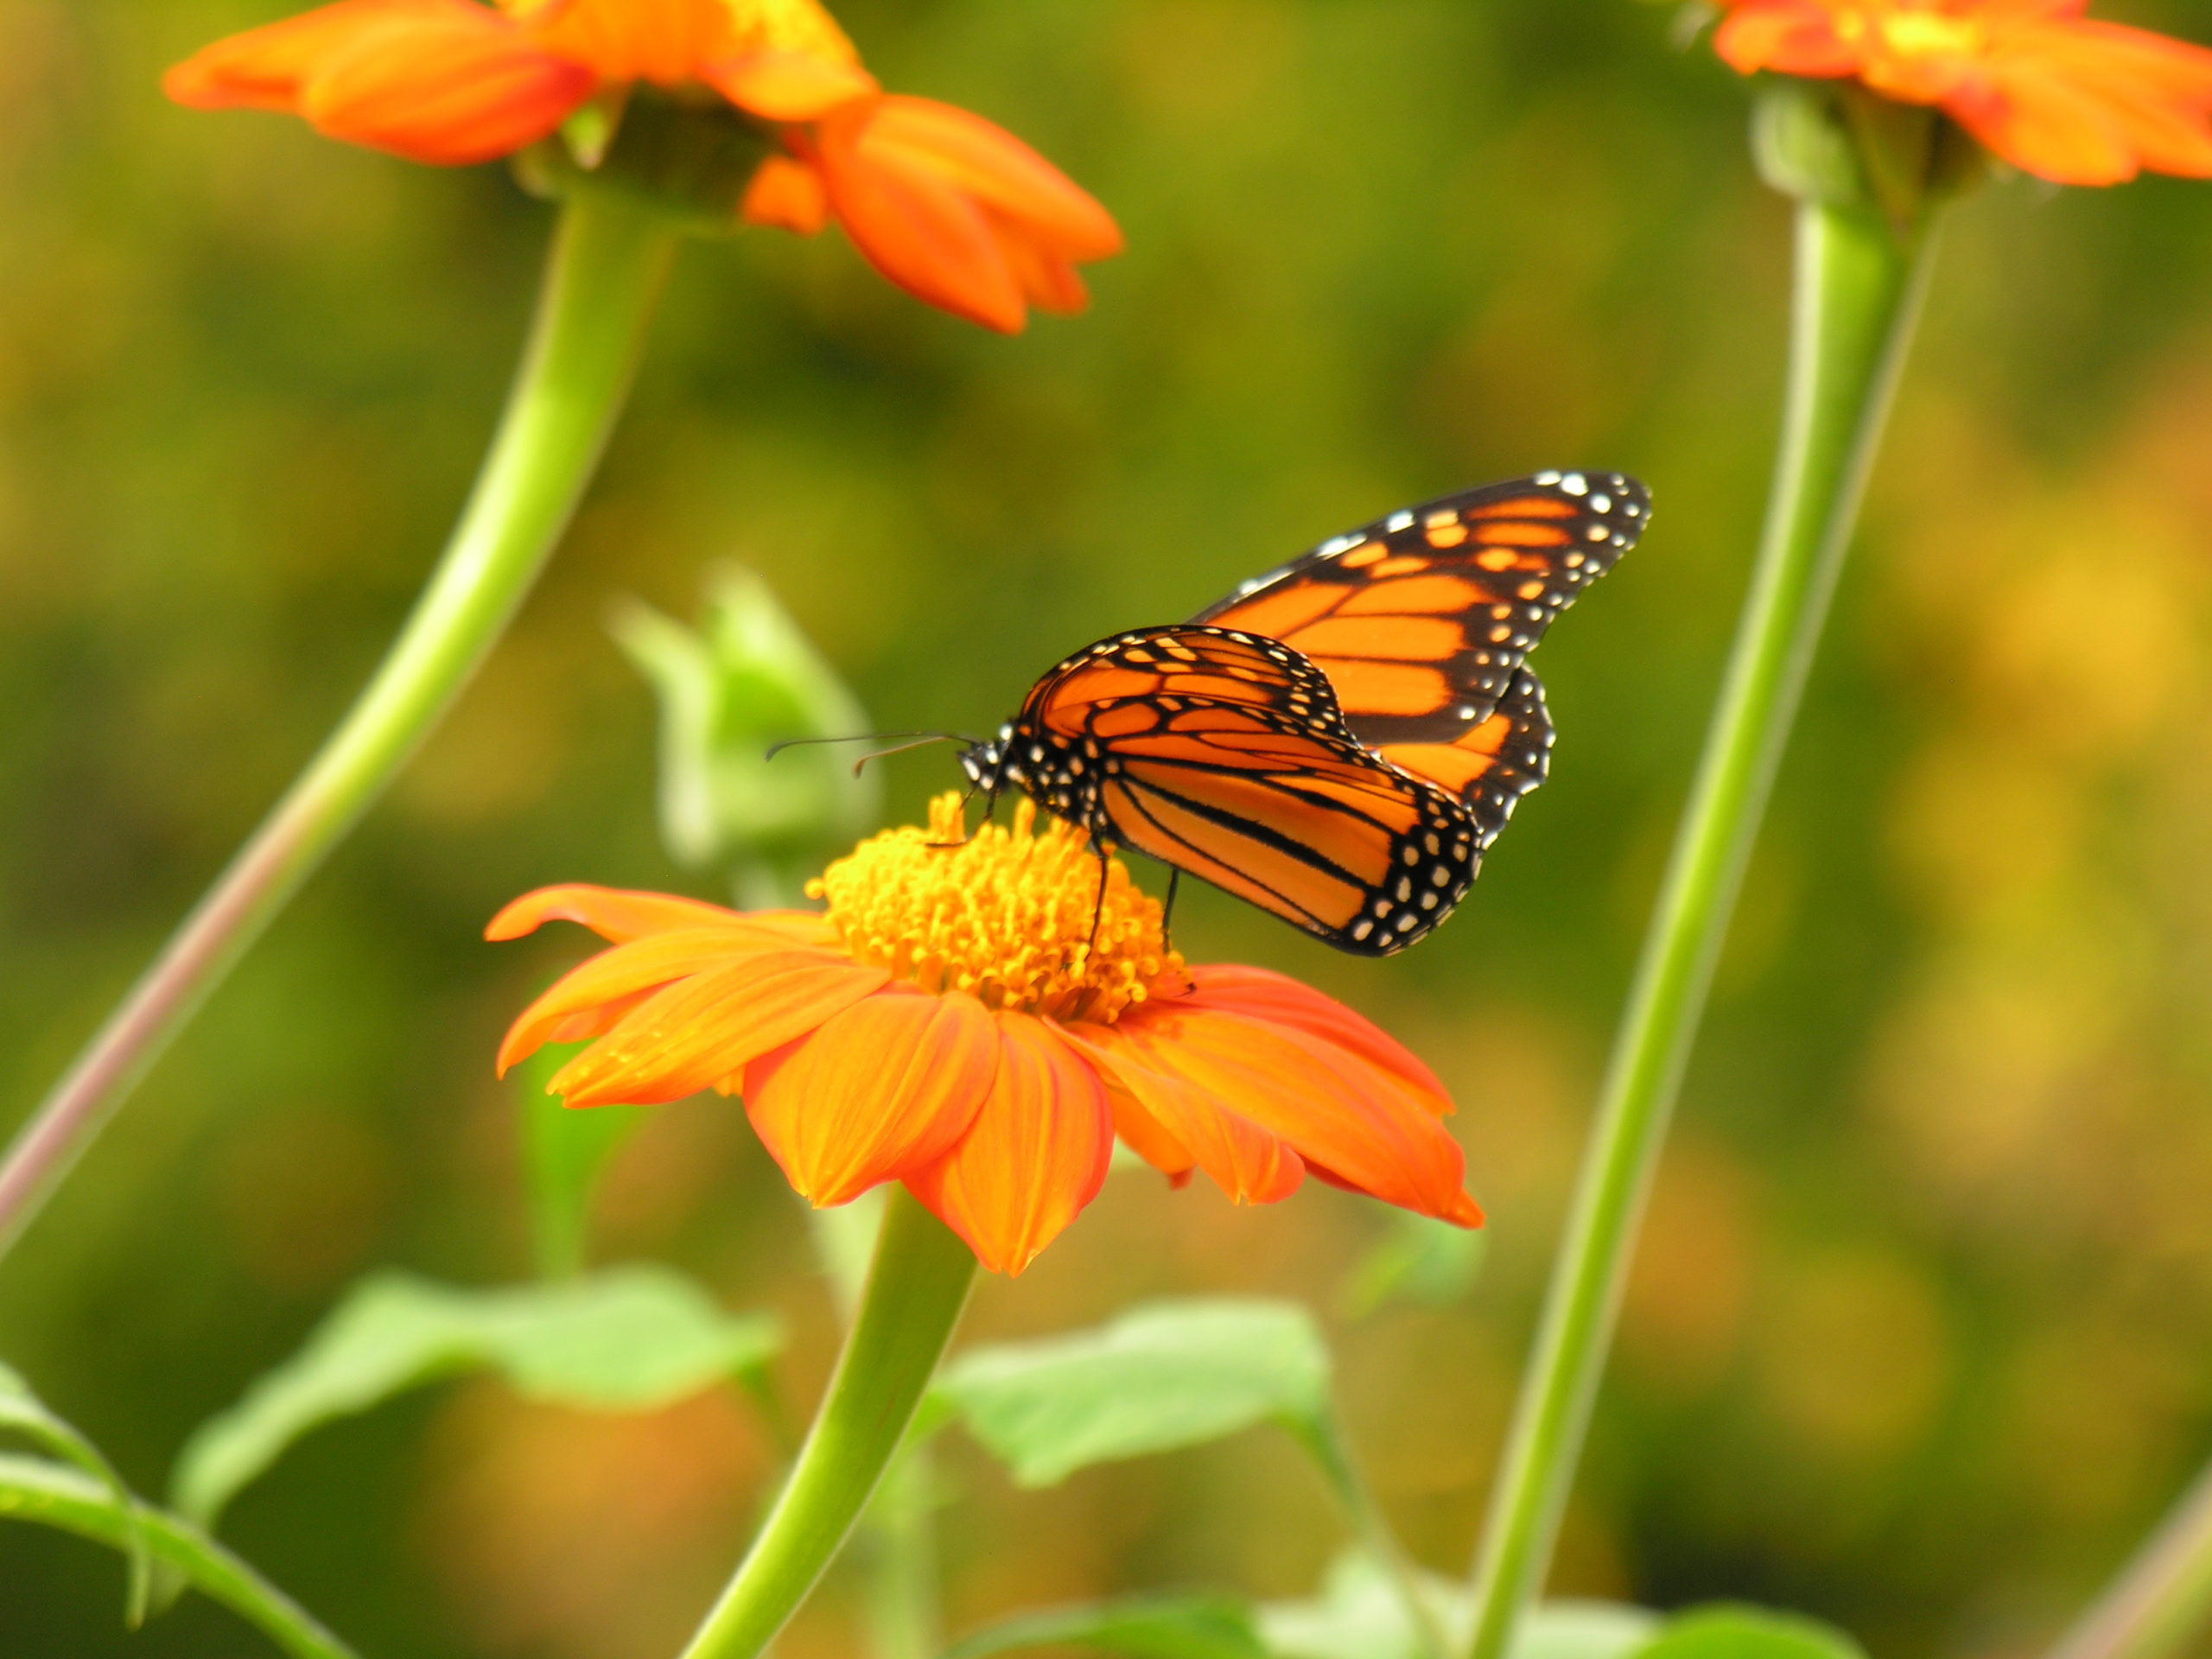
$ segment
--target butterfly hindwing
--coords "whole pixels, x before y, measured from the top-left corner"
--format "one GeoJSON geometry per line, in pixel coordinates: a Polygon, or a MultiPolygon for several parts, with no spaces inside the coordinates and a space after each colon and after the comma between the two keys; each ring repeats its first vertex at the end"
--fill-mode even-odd
{"type": "Polygon", "coordinates": [[[1461,799],[1470,809],[1477,826],[1477,849],[1486,849],[1501,831],[1522,798],[1546,780],[1554,735],[1541,683],[1526,666],[1517,668],[1488,719],[1463,728],[1452,742],[1406,742],[1382,744],[1376,752],[1400,769],[1427,780],[1461,799]]]}
{"type": "Polygon", "coordinates": [[[1465,732],[1488,721],[1514,684],[1514,673],[1554,618],[1634,543],[1649,516],[1649,493],[1638,481],[1618,474],[1546,473],[1438,499],[1333,538],[1204,610],[1194,620],[1281,639],[1312,660],[1331,679],[1354,735],[1370,747],[1458,742],[1465,732]]]}

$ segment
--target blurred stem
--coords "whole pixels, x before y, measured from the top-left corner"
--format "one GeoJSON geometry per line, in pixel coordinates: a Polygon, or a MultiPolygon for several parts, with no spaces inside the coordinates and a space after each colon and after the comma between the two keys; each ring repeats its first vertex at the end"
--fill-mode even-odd
{"type": "Polygon", "coordinates": [[[1426,1659],[1442,1659],[1447,1644],[1437,1612],[1421,1590],[1414,1567],[1385,1516],[1353,1453],[1339,1414],[1332,1405],[1314,1420],[1291,1424],[1292,1433],[1305,1444],[1322,1470],[1362,1550],[1384,1572],[1404,1611],[1419,1654],[1426,1659]]]}
{"type": "Polygon", "coordinates": [[[0,1170],[0,1250],[4,1250],[155,1059],[276,914],[391,780],[495,644],[569,521],[620,407],[677,237],[667,220],[611,193],[580,193],[563,208],[530,340],[493,445],[448,549],[399,635],[368,685],[309,765],[186,919],[14,1141],[0,1170]]]}
{"type": "Polygon", "coordinates": [[[864,1548],[868,1573],[867,1622],[874,1659],[933,1659],[944,1645],[934,1523],[937,1470],[926,1440],[908,1442],[894,1458],[878,1493],[866,1512],[858,1541],[864,1548]]]}
{"type": "Polygon", "coordinates": [[[2212,1620],[2212,1466],[2208,1466],[2113,1582],[2054,1649],[2050,1659],[2160,1659],[2178,1650],[2212,1620]]]}
{"type": "Polygon", "coordinates": [[[891,1192],[865,1294],[824,1400],[785,1486],[747,1555],[684,1653],[683,1659],[756,1659],[787,1622],[847,1538],[897,1452],[967,1300],[976,1271],[976,1258],[959,1237],[902,1189],[891,1192]]]}
{"type": "Polygon", "coordinates": [[[255,1569],[188,1522],[149,1505],[119,1506],[111,1491],[78,1472],[41,1459],[0,1455],[0,1516],[48,1525],[127,1552],[143,1547],[163,1570],[176,1573],[212,1599],[229,1608],[260,1630],[291,1659],[353,1659],[352,1650],[255,1569]]]}
{"type": "Polygon", "coordinates": [[[1643,1203],[1748,857],[1800,698],[1925,285],[1934,235],[1924,225],[1909,237],[1867,208],[1808,201],[1799,207],[1789,379],[1777,470],[1750,593],[1620,1028],[1478,1552],[1469,1659],[1503,1659],[1526,1605],[1541,1590],[1600,1377],[1643,1203]]]}

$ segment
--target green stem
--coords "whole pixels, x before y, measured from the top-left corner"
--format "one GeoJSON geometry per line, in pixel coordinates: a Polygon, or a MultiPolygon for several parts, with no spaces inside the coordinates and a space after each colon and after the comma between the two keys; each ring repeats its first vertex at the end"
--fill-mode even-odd
{"type": "MultiPolygon", "coordinates": [[[[868,1650],[874,1659],[931,1659],[942,1644],[934,1521],[935,1467],[926,1440],[915,1438],[896,1452],[872,1502],[861,1515],[853,1541],[854,1553],[867,1577],[868,1650]]],[[[825,1268],[840,1314],[849,1328],[866,1294],[870,1249],[880,1237],[889,1189],[880,1186],[843,1207],[809,1211],[817,1255],[825,1268]]],[[[771,893],[771,904],[792,902],[771,893]]]]}
{"type": "Polygon", "coordinates": [[[580,193],[563,210],[531,340],[493,445],[455,532],[402,632],[367,687],[307,768],[234,858],[15,1140],[0,1170],[0,1250],[5,1249],[170,1039],[404,764],[499,638],[569,519],[623,400],[677,233],[651,209],[607,193],[580,193]]]}
{"type": "Polygon", "coordinates": [[[1603,1367],[1642,1207],[1751,849],[1821,631],[1925,283],[1932,237],[1925,229],[1907,243],[1878,213],[1840,205],[1809,202],[1800,207],[1789,384],[1777,473],[1749,597],[1611,1061],[1597,1119],[1492,1500],[1475,1573],[1475,1613],[1468,1659],[1502,1659],[1525,1606],[1541,1589],[1603,1367]]]}
{"type": "Polygon", "coordinates": [[[1358,1545],[1384,1573],[1405,1616],[1417,1652],[1424,1659],[1442,1659],[1447,1645],[1436,1609],[1422,1592],[1416,1570],[1383,1513],[1351,1450],[1340,1415],[1331,1405],[1316,1420],[1290,1424],[1293,1432],[1306,1446],[1326,1478],[1358,1545]]]}
{"type": "Polygon", "coordinates": [[[2052,1651],[2051,1659],[2161,1659],[2177,1651],[2212,1620],[2212,1467],[2206,1468],[2118,1577],[2052,1651]]]}
{"type": "Polygon", "coordinates": [[[891,1194],[865,1294],[825,1398],[790,1478],[745,1559],[687,1649],[683,1659],[754,1659],[783,1628],[847,1538],[900,1445],[961,1313],[973,1281],[976,1262],[965,1243],[902,1189],[891,1194]]]}
{"type": "Polygon", "coordinates": [[[253,1624],[293,1659],[353,1659],[350,1649],[253,1568],[188,1522],[149,1506],[119,1504],[110,1489],[75,1471],[40,1459],[0,1455],[0,1516],[46,1524],[126,1551],[143,1547],[156,1561],[188,1579],[194,1586],[253,1624]]]}

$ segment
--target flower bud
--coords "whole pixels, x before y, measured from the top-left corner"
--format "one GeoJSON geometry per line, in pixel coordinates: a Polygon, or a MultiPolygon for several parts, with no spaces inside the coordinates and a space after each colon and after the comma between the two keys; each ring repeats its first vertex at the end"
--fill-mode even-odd
{"type": "Polygon", "coordinates": [[[1916,234],[1933,207],[1976,185],[1986,173],[1986,154],[1938,109],[1890,101],[1850,82],[1766,78],[1753,106],[1752,144],[1760,175],[1775,189],[1802,200],[1857,207],[1880,213],[1902,239],[1916,234]]]}
{"type": "Polygon", "coordinates": [[[768,127],[723,101],[641,87],[616,89],[580,107],[556,137],[531,146],[514,156],[516,175],[531,193],[549,199],[563,198],[581,190],[609,190],[652,206],[696,235],[725,236],[741,229],[739,210],[756,172],[776,148],[768,127]]]}
{"type": "Polygon", "coordinates": [[[660,816],[663,837],[673,858],[686,867],[721,868],[744,905],[782,906],[796,900],[803,880],[832,849],[846,846],[874,827],[880,810],[879,785],[872,774],[856,774],[849,747],[805,744],[766,758],[770,746],[790,739],[852,736],[868,730],[867,714],[755,573],[725,565],[710,574],[705,616],[696,632],[635,601],[625,605],[613,623],[618,642],[657,691],[661,705],[660,816]]]}

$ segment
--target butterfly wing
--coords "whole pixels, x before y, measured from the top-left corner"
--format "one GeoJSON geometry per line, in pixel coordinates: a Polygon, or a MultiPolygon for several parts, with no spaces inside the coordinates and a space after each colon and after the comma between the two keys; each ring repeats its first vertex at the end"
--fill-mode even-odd
{"type": "Polygon", "coordinates": [[[1339,948],[1363,954],[1387,955],[1427,933],[1463,897],[1481,855],[1478,824],[1461,799],[1380,760],[1350,734],[1325,675],[1273,639],[1189,626],[1145,630],[1105,641],[1056,668],[1031,692],[1021,721],[1096,766],[1096,816],[1113,839],[1208,880],[1339,948]]]}
{"type": "MultiPolygon", "coordinates": [[[[1276,570],[1255,578],[1193,620],[1281,640],[1310,658],[1328,677],[1355,738],[1457,792],[1486,777],[1495,787],[1501,767],[1467,771],[1477,758],[1497,758],[1512,729],[1548,729],[1540,689],[1522,690],[1517,671],[1551,621],[1635,543],[1649,517],[1649,493],[1640,482],[1619,474],[1544,473],[1442,498],[1336,537],[1276,570]],[[1510,716],[1505,737],[1488,734],[1501,708],[1510,716]]],[[[1513,798],[1541,779],[1541,766],[1513,798]]]]}
{"type": "Polygon", "coordinates": [[[1461,722],[1454,741],[1381,742],[1375,751],[1395,766],[1457,797],[1467,805],[1477,829],[1477,851],[1486,850],[1510,817],[1522,798],[1539,786],[1547,778],[1554,734],[1541,681],[1526,666],[1515,669],[1506,689],[1487,719],[1471,724],[1461,722]]]}

